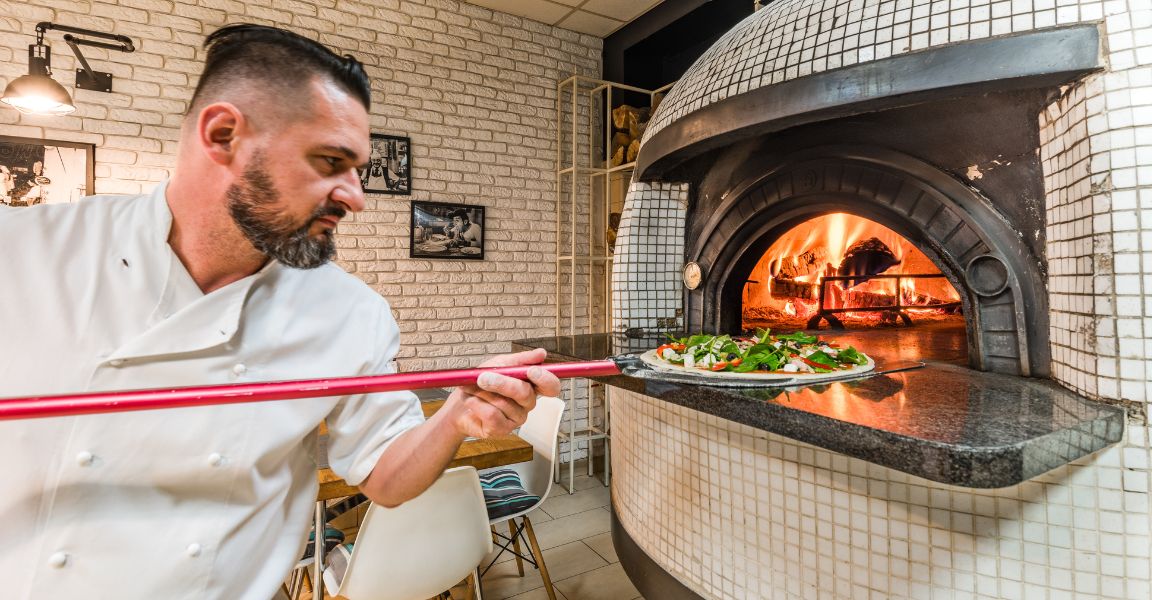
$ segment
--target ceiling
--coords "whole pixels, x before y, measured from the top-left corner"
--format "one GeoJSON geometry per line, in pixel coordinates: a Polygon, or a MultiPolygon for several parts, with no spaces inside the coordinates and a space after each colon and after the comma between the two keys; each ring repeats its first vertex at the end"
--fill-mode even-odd
{"type": "Polygon", "coordinates": [[[662,0],[465,0],[469,3],[502,12],[524,17],[551,25],[603,38],[608,36],[662,2],[662,0]]]}

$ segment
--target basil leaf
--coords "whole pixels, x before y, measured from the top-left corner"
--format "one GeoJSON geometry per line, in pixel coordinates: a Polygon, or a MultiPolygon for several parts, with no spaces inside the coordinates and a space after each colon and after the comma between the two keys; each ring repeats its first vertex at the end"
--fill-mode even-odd
{"type": "Polygon", "coordinates": [[[773,371],[778,369],[782,361],[783,357],[782,353],[769,342],[763,342],[750,347],[746,352],[742,359],[743,361],[740,367],[747,366],[749,371],[760,369],[773,371]]]}
{"type": "Polygon", "coordinates": [[[839,350],[837,358],[840,362],[859,365],[863,365],[867,364],[867,357],[860,353],[852,346],[848,346],[847,348],[839,350]]]}
{"type": "Polygon", "coordinates": [[[815,344],[817,341],[817,336],[812,335],[801,332],[795,332],[790,334],[785,334],[776,336],[778,340],[792,342],[798,345],[815,344]]]}
{"type": "Polygon", "coordinates": [[[806,357],[809,361],[819,364],[830,369],[834,369],[839,366],[836,360],[822,351],[818,351],[814,352],[806,357]]]}
{"type": "Polygon", "coordinates": [[[731,371],[740,373],[744,373],[753,371],[757,369],[757,363],[749,361],[745,361],[737,366],[730,369],[731,371]]]}
{"type": "Polygon", "coordinates": [[[708,342],[714,338],[714,336],[699,334],[688,337],[687,340],[683,342],[688,347],[700,345],[704,345],[708,342]]]}

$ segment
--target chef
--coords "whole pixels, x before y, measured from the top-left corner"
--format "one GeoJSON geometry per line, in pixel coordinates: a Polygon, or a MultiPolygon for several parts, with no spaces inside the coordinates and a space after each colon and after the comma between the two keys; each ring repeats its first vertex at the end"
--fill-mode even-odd
{"type": "MultiPolygon", "coordinates": [[[[366,206],[356,168],[369,161],[369,83],[361,65],[295,33],[263,26],[236,25],[208,36],[206,64],[182,127],[175,168],[169,181],[144,194],[0,211],[0,238],[21,248],[24,259],[0,261],[1,396],[10,396],[375,374],[388,371],[398,350],[399,330],[385,299],[329,262],[335,252],[334,233],[343,217],[366,206]]],[[[133,598],[269,600],[303,549],[316,488],[314,444],[321,420],[329,426],[328,459],[333,470],[378,503],[391,507],[417,495],[439,476],[465,437],[503,434],[522,424],[537,394],[557,395],[560,383],[543,369],[530,369],[528,383],[486,372],[475,386],[456,389],[437,415],[425,421],[413,393],[392,393],[18,421],[0,422],[5,489],[0,498],[0,562],[7,598],[82,598],[115,593],[133,598]]],[[[489,365],[536,364],[545,358],[542,351],[496,356],[489,365]]]]}

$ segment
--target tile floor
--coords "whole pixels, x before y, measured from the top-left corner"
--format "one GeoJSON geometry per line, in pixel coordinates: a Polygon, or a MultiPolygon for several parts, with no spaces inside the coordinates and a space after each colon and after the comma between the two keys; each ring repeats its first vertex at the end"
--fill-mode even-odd
{"type": "MultiPolygon", "coordinates": [[[[624,572],[613,548],[610,531],[609,489],[603,485],[599,475],[588,477],[585,464],[581,460],[577,465],[572,494],[568,494],[564,486],[554,485],[548,499],[537,509],[529,514],[553,582],[557,600],[643,600],[624,572]]],[[[518,577],[513,556],[505,552],[483,577],[483,593],[485,600],[546,600],[547,596],[539,572],[526,563],[524,577],[518,577]]],[[[452,590],[454,599],[466,598],[465,588],[460,586],[452,590]]],[[[353,522],[336,525],[351,533],[356,528],[353,522]]],[[[506,534],[507,525],[498,529],[506,534]]],[[[484,563],[493,560],[495,552],[484,563]]]]}

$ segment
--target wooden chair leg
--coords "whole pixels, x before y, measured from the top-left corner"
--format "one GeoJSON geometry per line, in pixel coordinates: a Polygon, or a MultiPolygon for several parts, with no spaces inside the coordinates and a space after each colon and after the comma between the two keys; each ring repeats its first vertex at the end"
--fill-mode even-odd
{"type": "Polygon", "coordinates": [[[523,562],[520,556],[521,552],[521,548],[519,540],[521,536],[517,535],[515,521],[514,519],[510,519],[506,522],[508,523],[509,533],[512,538],[518,573],[520,577],[524,576],[523,562]]]}
{"type": "Polygon", "coordinates": [[[469,593],[468,600],[483,600],[482,591],[481,575],[480,568],[478,567],[473,571],[471,579],[473,584],[469,588],[469,593]]]}
{"type": "Polygon", "coordinates": [[[311,576],[308,568],[304,568],[301,573],[296,592],[292,597],[293,600],[298,600],[299,596],[304,593],[306,584],[308,590],[312,591],[311,576]]]}
{"type": "Polygon", "coordinates": [[[525,530],[527,534],[528,540],[537,563],[549,600],[556,600],[555,592],[543,557],[531,524],[529,519],[526,515],[521,518],[523,518],[525,530]]]}

